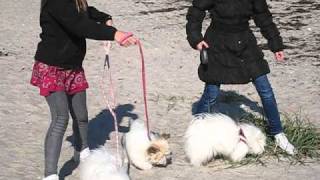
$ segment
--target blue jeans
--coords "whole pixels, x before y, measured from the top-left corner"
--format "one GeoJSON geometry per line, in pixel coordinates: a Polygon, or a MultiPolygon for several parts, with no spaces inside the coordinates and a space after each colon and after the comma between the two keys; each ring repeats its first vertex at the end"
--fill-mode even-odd
{"type": "MultiPolygon", "coordinates": [[[[268,123],[269,128],[269,132],[271,135],[275,135],[282,132],[283,130],[277,105],[273,91],[271,86],[266,75],[263,75],[254,80],[253,83],[254,84],[259,95],[261,99],[263,107],[268,123]]],[[[196,111],[196,113],[202,113],[209,112],[209,113],[214,111],[214,107],[216,103],[220,90],[220,85],[214,85],[206,84],[203,95],[199,101],[196,111]]]]}

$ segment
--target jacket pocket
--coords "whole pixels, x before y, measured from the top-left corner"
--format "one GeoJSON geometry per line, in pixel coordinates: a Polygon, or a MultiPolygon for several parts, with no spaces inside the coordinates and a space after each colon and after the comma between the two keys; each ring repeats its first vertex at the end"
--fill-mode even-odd
{"type": "Polygon", "coordinates": [[[251,33],[250,33],[248,37],[248,41],[246,49],[243,51],[242,55],[241,55],[243,59],[245,59],[247,63],[259,61],[263,60],[264,56],[264,55],[261,48],[257,45],[257,41],[255,36],[251,33]]]}
{"type": "Polygon", "coordinates": [[[239,48],[234,39],[231,39],[225,35],[216,35],[213,39],[209,54],[209,65],[211,60],[211,64],[216,64],[214,65],[220,64],[221,66],[230,67],[232,67],[230,68],[242,66],[241,65],[239,57],[240,52],[241,51],[236,49],[239,48]]]}

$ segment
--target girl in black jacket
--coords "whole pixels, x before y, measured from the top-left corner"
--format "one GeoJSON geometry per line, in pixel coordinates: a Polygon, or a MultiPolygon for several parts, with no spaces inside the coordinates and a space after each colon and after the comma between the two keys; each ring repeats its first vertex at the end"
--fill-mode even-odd
{"type": "Polygon", "coordinates": [[[277,105],[272,88],[266,75],[270,72],[268,64],[264,57],[262,50],[258,47],[256,39],[249,27],[249,20],[253,19],[255,23],[261,30],[262,35],[268,40],[268,46],[275,55],[276,61],[284,61],[283,45],[281,36],[276,26],[273,22],[272,17],[267,5],[266,0],[193,0],[192,8],[190,6],[187,16],[187,27],[186,25],[187,39],[192,47],[200,51],[204,48],[208,48],[208,64],[200,64],[198,71],[199,78],[206,83],[204,91],[197,108],[197,113],[208,112],[212,112],[220,89],[220,84],[244,84],[250,82],[254,84],[260,96],[268,122],[269,128],[269,133],[275,137],[277,145],[290,154],[294,154],[294,148],[288,141],[283,132],[277,105]],[[207,11],[209,11],[211,19],[211,23],[204,36],[201,33],[203,21],[207,11]]]}
{"type": "Polygon", "coordinates": [[[88,6],[86,0],[41,0],[40,24],[42,29],[41,38],[37,48],[31,81],[32,85],[39,87],[40,91],[40,95],[44,96],[50,108],[52,120],[45,139],[45,180],[58,180],[57,171],[57,166],[59,158],[64,134],[66,130],[70,111],[73,121],[73,130],[75,142],[75,153],[74,160],[78,161],[86,157],[90,152],[88,148],[87,138],[88,124],[88,116],[86,104],[86,90],[88,86],[82,66],[82,64],[86,51],[86,38],[101,40],[114,40],[125,46],[136,44],[137,40],[133,37],[129,37],[126,33],[119,31],[112,26],[112,20],[111,16],[99,11],[93,7],[88,6]]]}

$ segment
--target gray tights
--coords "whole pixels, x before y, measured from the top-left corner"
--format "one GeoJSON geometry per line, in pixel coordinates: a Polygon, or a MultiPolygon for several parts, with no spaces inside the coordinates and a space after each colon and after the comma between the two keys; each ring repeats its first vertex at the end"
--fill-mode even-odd
{"type": "Polygon", "coordinates": [[[73,120],[73,132],[74,138],[75,150],[80,151],[88,147],[87,141],[88,121],[88,116],[86,102],[86,91],[79,92],[73,95],[68,95],[62,91],[58,91],[60,92],[55,92],[46,97],[46,100],[49,106],[52,120],[45,139],[45,177],[53,174],[57,174],[57,166],[61,150],[64,135],[67,128],[69,117],[69,111],[73,120]]]}

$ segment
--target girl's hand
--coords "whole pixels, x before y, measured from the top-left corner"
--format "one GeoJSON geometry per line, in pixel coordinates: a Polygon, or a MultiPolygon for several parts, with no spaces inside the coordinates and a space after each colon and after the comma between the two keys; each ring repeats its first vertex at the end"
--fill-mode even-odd
{"type": "Polygon", "coordinates": [[[203,48],[203,47],[208,48],[209,48],[209,46],[205,41],[201,41],[197,46],[197,50],[201,51],[203,48]]]}
{"type": "Polygon", "coordinates": [[[285,58],[284,52],[282,51],[281,51],[274,53],[275,57],[275,59],[279,62],[284,62],[285,61],[284,57],[285,58]]]}
{"type": "Polygon", "coordinates": [[[134,37],[133,36],[126,38],[128,35],[128,33],[120,31],[117,31],[115,34],[115,38],[114,38],[116,42],[117,42],[122,46],[128,47],[128,46],[137,44],[137,42],[138,40],[134,37]]]}
{"type": "Polygon", "coordinates": [[[112,26],[113,25],[113,21],[111,19],[107,21],[106,22],[107,27],[108,26],[112,26]]]}

